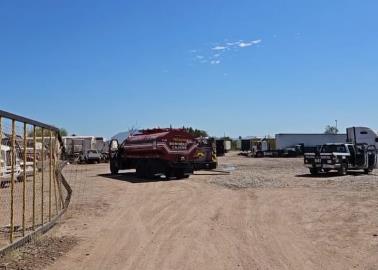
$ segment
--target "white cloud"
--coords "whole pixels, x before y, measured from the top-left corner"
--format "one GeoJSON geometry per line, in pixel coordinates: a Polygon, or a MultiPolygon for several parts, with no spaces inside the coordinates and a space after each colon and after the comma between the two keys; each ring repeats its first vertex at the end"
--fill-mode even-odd
{"type": "Polygon", "coordinates": [[[241,48],[243,48],[248,47],[259,43],[263,40],[253,40],[255,41],[245,42],[241,42],[237,45],[241,48]]]}
{"type": "Polygon", "coordinates": [[[251,43],[247,43],[241,42],[241,44],[240,42],[238,46],[242,48],[251,46],[253,44],[251,43]]]}
{"type": "Polygon", "coordinates": [[[211,49],[214,50],[224,50],[228,48],[225,46],[217,46],[211,49]]]}
{"type": "Polygon", "coordinates": [[[217,65],[222,62],[224,57],[228,54],[233,54],[237,53],[238,49],[250,47],[257,44],[261,43],[263,41],[260,39],[255,39],[257,40],[243,41],[245,40],[231,41],[228,40],[223,43],[218,43],[218,45],[206,49],[190,50],[190,53],[193,53],[192,57],[197,63],[206,64],[217,65]]]}

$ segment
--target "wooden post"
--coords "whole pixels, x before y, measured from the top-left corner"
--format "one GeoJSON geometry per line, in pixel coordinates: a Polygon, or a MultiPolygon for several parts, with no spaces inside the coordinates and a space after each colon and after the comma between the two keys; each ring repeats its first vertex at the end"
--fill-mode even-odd
{"type": "Polygon", "coordinates": [[[50,156],[49,154],[49,223],[51,220],[52,200],[52,166],[52,132],[50,129],[49,136],[50,134],[49,152],[50,156]]]}
{"type": "Polygon", "coordinates": [[[42,227],[44,223],[44,154],[45,156],[44,147],[44,128],[42,128],[42,141],[41,158],[41,223],[42,227]]]}
{"type": "Polygon", "coordinates": [[[32,229],[35,230],[35,218],[36,200],[36,169],[37,163],[36,144],[36,127],[34,124],[33,129],[33,200],[32,219],[32,229]]]}
{"type": "Polygon", "coordinates": [[[16,158],[15,151],[15,141],[16,137],[15,126],[15,120],[12,120],[12,124],[11,151],[11,203],[10,208],[11,206],[10,221],[10,243],[13,243],[14,223],[14,195],[15,169],[16,158]]]}
{"type": "Polygon", "coordinates": [[[24,123],[24,140],[23,147],[24,145],[23,158],[23,182],[22,201],[22,232],[23,238],[25,235],[25,230],[26,226],[25,221],[26,199],[26,175],[27,149],[27,125],[28,124],[24,123]]]}

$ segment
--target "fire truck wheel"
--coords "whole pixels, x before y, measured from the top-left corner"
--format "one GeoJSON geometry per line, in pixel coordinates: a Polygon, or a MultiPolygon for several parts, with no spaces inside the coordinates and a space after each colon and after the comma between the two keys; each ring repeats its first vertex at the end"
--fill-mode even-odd
{"type": "Polygon", "coordinates": [[[184,170],[177,170],[175,173],[175,177],[178,179],[184,179],[189,177],[189,175],[186,175],[184,172],[184,170]]]}
{"type": "Polygon", "coordinates": [[[136,176],[139,178],[149,178],[150,166],[149,168],[148,164],[145,164],[144,162],[139,162],[136,167],[136,176]]]}
{"type": "Polygon", "coordinates": [[[112,160],[110,162],[110,170],[112,175],[117,175],[119,171],[118,167],[116,163],[116,161],[112,160]]]}

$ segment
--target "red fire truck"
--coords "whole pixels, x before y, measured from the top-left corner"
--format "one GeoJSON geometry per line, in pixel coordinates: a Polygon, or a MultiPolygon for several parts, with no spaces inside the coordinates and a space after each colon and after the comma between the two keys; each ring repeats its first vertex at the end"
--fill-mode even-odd
{"type": "Polygon", "coordinates": [[[197,149],[197,143],[192,135],[182,129],[173,129],[169,128],[163,129],[153,129],[143,130],[129,136],[126,140],[119,144],[117,140],[112,140],[110,144],[110,170],[112,174],[118,174],[119,170],[132,169],[136,169],[136,173],[138,177],[149,178],[159,175],[164,175],[168,178],[172,177],[181,178],[186,178],[193,173],[193,166],[194,156],[197,149]]]}

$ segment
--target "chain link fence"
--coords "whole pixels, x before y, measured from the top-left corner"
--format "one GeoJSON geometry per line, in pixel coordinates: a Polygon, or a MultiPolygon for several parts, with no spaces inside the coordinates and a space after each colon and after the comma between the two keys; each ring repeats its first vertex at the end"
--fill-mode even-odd
{"type": "Polygon", "coordinates": [[[0,250],[4,250],[19,243],[26,241],[36,233],[45,231],[52,227],[56,221],[68,207],[72,191],[62,174],[64,163],[61,159],[64,150],[58,129],[52,126],[6,112],[0,110],[0,140],[1,144],[0,159],[0,250]]]}

